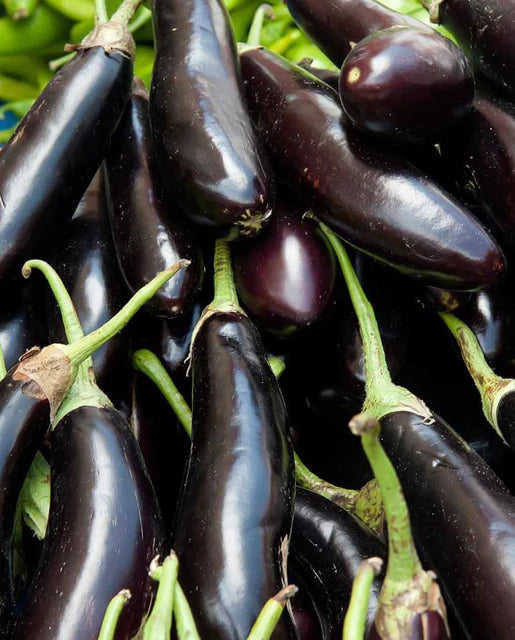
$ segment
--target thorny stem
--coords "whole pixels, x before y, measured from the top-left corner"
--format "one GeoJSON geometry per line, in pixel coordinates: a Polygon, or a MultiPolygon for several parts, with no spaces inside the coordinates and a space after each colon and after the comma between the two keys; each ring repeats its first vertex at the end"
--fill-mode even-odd
{"type": "Polygon", "coordinates": [[[98,638],[98,640],[114,640],[117,624],[121,613],[126,604],[131,597],[131,592],[125,588],[111,599],[106,610],[98,638]]]}
{"type": "Polygon", "coordinates": [[[159,585],[154,603],[150,614],[144,626],[143,633],[143,640],[168,640],[170,637],[170,631],[172,627],[175,588],[178,574],[178,559],[174,551],[171,551],[168,557],[164,561],[159,576],[159,585]]]}
{"type": "Polygon", "coordinates": [[[110,21],[116,22],[127,25],[143,0],[124,0],[120,6],[111,17],[110,21]]]}
{"type": "Polygon", "coordinates": [[[246,640],[269,640],[271,637],[287,603],[298,592],[298,588],[293,585],[288,585],[277,594],[268,600],[263,607],[256,620],[246,640]]]}
{"type": "Polygon", "coordinates": [[[262,4],[256,10],[248,35],[247,44],[251,46],[259,46],[260,44],[261,34],[265,17],[273,20],[275,16],[272,6],[268,4],[262,4]]]}
{"type": "Polygon", "coordinates": [[[374,557],[364,560],[360,565],[356,573],[353,583],[351,597],[345,617],[343,631],[343,640],[363,640],[364,636],[371,591],[374,577],[378,575],[381,570],[383,562],[381,558],[374,557]]]}

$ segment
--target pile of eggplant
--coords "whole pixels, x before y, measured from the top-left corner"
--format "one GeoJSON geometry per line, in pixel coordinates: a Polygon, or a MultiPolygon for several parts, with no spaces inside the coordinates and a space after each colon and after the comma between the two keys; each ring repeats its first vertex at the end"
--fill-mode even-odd
{"type": "MultiPolygon", "coordinates": [[[[515,631],[515,295],[515,0],[423,0],[404,14],[373,0],[287,0],[273,7],[248,0],[166,0],[126,0],[113,6],[97,0],[79,44],[70,45],[39,95],[13,110],[23,116],[0,152],[0,596],[0,638],[18,640],[486,640],[514,640],[515,631]],[[154,44],[151,79],[134,74],[134,36],[151,16],[154,44]],[[229,10],[246,11],[246,28],[235,29],[229,10]]],[[[13,20],[31,20],[37,3],[12,0],[7,11],[13,20]]]]}

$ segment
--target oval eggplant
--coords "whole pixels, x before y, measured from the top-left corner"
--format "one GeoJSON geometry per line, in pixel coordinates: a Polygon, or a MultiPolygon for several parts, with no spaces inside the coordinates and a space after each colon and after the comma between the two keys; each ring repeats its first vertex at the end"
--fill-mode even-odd
{"type": "Polygon", "coordinates": [[[197,223],[217,228],[231,238],[256,235],[270,217],[273,201],[270,172],[249,118],[244,101],[235,42],[227,11],[221,0],[187,0],[171,3],[166,0],[153,0],[153,13],[156,42],[156,56],[150,95],[150,109],[155,151],[165,186],[170,189],[186,213],[197,223]]]}
{"type": "Polygon", "coordinates": [[[272,333],[284,337],[308,328],[321,319],[334,299],[336,264],[331,248],[316,226],[310,221],[303,221],[297,206],[281,205],[275,209],[272,222],[262,235],[251,242],[235,247],[233,251],[233,267],[239,298],[257,323],[272,333]]]}
{"type": "Polygon", "coordinates": [[[469,212],[395,152],[383,149],[359,133],[350,129],[334,92],[305,71],[262,49],[256,48],[242,53],[241,58],[248,99],[257,127],[278,170],[290,184],[293,192],[315,211],[317,216],[352,245],[379,260],[428,284],[459,290],[473,290],[492,285],[505,272],[506,266],[502,251],[484,228],[469,212]]]}
{"type": "Polygon", "coordinates": [[[347,56],[341,70],[339,92],[343,107],[350,120],[361,130],[399,144],[436,141],[468,112],[474,96],[474,79],[471,66],[466,57],[454,43],[436,32],[400,26],[396,26],[376,32],[359,42],[347,56]]]}
{"type": "Polygon", "coordinates": [[[346,56],[352,49],[353,45],[359,42],[367,36],[380,30],[399,25],[432,30],[419,21],[406,15],[397,12],[374,0],[328,0],[322,3],[318,0],[285,0],[290,12],[297,23],[332,61],[337,67],[341,67],[346,56]]]}
{"type": "Polygon", "coordinates": [[[150,564],[156,555],[163,553],[164,532],[155,494],[130,427],[119,413],[110,407],[83,406],[68,413],[51,432],[52,459],[51,463],[52,485],[49,520],[42,554],[23,609],[14,622],[12,638],[22,638],[90,640],[98,636],[106,608],[111,598],[123,588],[130,589],[131,598],[121,614],[116,633],[117,640],[129,640],[135,636],[149,607],[154,589],[148,572],[150,564]]]}
{"type": "Polygon", "coordinates": [[[105,155],[111,134],[119,121],[129,95],[132,76],[132,60],[130,55],[122,53],[107,53],[103,46],[79,50],[73,59],[49,82],[0,153],[0,281],[13,274],[17,276],[25,260],[32,257],[56,238],[72,215],[105,155]]]}
{"type": "Polygon", "coordinates": [[[164,193],[151,145],[151,136],[147,93],[141,81],[135,81],[131,98],[120,123],[113,137],[105,163],[107,200],[109,206],[110,224],[119,265],[129,290],[133,293],[153,278],[156,274],[180,259],[190,260],[191,265],[166,284],[148,304],[148,310],[156,315],[170,318],[180,314],[191,305],[201,286],[204,270],[201,252],[183,215],[164,193]]]}

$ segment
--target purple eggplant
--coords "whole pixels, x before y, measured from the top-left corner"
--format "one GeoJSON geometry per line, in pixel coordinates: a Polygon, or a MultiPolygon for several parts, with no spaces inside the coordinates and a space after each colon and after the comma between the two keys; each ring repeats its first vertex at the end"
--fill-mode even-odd
{"type": "Polygon", "coordinates": [[[345,60],[341,70],[339,92],[343,107],[350,120],[361,130],[398,144],[405,144],[438,141],[445,132],[467,114],[474,96],[474,79],[471,66],[466,57],[454,43],[436,32],[402,26],[395,26],[375,32],[356,44],[345,60]]]}
{"type": "Polygon", "coordinates": [[[131,292],[135,291],[146,283],[158,272],[180,259],[187,259],[191,263],[188,269],[168,283],[149,303],[149,311],[156,315],[172,318],[191,306],[201,286],[204,270],[201,252],[183,214],[164,192],[151,143],[148,95],[141,81],[135,80],[130,101],[113,137],[105,164],[107,197],[113,241],[121,271],[131,292]]]}
{"type": "Polygon", "coordinates": [[[156,42],[156,56],[150,95],[150,110],[155,150],[165,187],[169,188],[186,213],[196,222],[215,229],[233,239],[238,236],[249,237],[257,234],[270,217],[273,204],[273,189],[268,166],[245,106],[235,41],[227,11],[221,0],[184,0],[177,2],[154,0],[152,12],[156,42]]]}
{"type": "Polygon", "coordinates": [[[255,48],[242,53],[241,58],[248,100],[257,126],[277,170],[288,182],[293,192],[325,222],[352,245],[385,263],[428,284],[460,290],[472,290],[490,286],[504,274],[506,267],[502,251],[480,223],[456,201],[396,153],[380,147],[348,126],[334,91],[308,73],[264,49],[255,48]]]}

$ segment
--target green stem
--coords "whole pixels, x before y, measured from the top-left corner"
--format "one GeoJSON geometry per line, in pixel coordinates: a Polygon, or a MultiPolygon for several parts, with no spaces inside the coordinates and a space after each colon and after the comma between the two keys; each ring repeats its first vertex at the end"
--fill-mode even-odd
{"type": "Polygon", "coordinates": [[[95,24],[105,23],[109,20],[105,0],[95,0],[95,24]]]}
{"type": "Polygon", "coordinates": [[[258,7],[255,13],[249,32],[247,40],[247,44],[251,46],[260,46],[261,34],[265,17],[272,19],[274,18],[274,14],[272,6],[268,4],[263,4],[258,7]]]}
{"type": "Polygon", "coordinates": [[[117,625],[121,612],[131,597],[130,590],[124,589],[112,598],[106,610],[98,638],[98,640],[114,640],[117,625]]]}
{"type": "Polygon", "coordinates": [[[48,65],[51,71],[56,71],[62,67],[70,61],[77,53],[73,52],[64,55],[56,59],[50,61],[48,65]]]}
{"type": "Polygon", "coordinates": [[[246,640],[269,640],[271,637],[287,603],[298,591],[297,587],[293,585],[289,585],[283,589],[277,594],[266,602],[258,616],[246,640]]]}
{"type": "Polygon", "coordinates": [[[225,240],[218,239],[215,244],[214,267],[214,298],[208,308],[214,310],[223,310],[227,309],[232,310],[242,311],[239,305],[237,293],[234,281],[230,250],[229,244],[225,240]]]}
{"type": "Polygon", "coordinates": [[[0,380],[2,380],[5,376],[7,372],[4,355],[2,348],[0,344],[0,380]]]}
{"type": "Polygon", "coordinates": [[[379,419],[388,413],[401,410],[409,411],[427,419],[431,419],[431,413],[424,403],[406,389],[396,385],[392,381],[388,368],[379,328],[374,311],[364,292],[347,252],[341,240],[324,224],[319,222],[320,228],[331,244],[341,268],[358,321],[362,343],[366,386],[366,398],[363,410],[379,419]]]}
{"type": "Polygon", "coordinates": [[[172,626],[175,588],[177,580],[178,570],[178,560],[175,553],[171,551],[169,556],[165,559],[159,573],[159,585],[154,603],[150,614],[144,626],[143,633],[143,640],[169,640],[172,626]]]}
{"type": "Polygon", "coordinates": [[[111,21],[112,21],[127,25],[138,8],[142,1],[143,0],[124,0],[120,6],[111,17],[111,21]]]}
{"type": "Polygon", "coordinates": [[[152,15],[151,11],[142,5],[137,13],[134,18],[128,26],[130,33],[133,33],[146,24],[151,19],[152,15]]]}
{"type": "Polygon", "coordinates": [[[394,592],[397,584],[404,588],[418,573],[423,572],[413,540],[408,510],[399,479],[392,464],[381,445],[379,437],[380,427],[377,419],[363,413],[353,418],[349,424],[353,433],[361,437],[363,448],[379,485],[381,491],[388,528],[388,566],[384,585],[394,592]]]}
{"type": "Polygon", "coordinates": [[[274,42],[269,48],[271,51],[280,55],[283,55],[287,49],[295,43],[302,35],[300,31],[296,28],[292,28],[283,36],[274,42]]]}
{"type": "Polygon", "coordinates": [[[456,340],[460,349],[463,360],[481,396],[483,412],[488,421],[503,439],[505,439],[497,424],[496,414],[500,402],[503,396],[515,388],[515,380],[502,378],[493,371],[487,362],[477,337],[467,325],[455,316],[449,313],[440,312],[440,316],[456,340]]]}
{"type": "Polygon", "coordinates": [[[178,640],[200,640],[200,636],[197,629],[192,612],[186,597],[178,581],[177,580],[175,589],[174,608],[174,612],[175,622],[178,640]]]}
{"type": "Polygon", "coordinates": [[[363,561],[360,565],[356,573],[353,583],[351,597],[345,617],[343,631],[343,640],[363,640],[364,636],[370,598],[374,577],[378,575],[381,569],[383,562],[381,558],[371,558],[363,561]]]}

